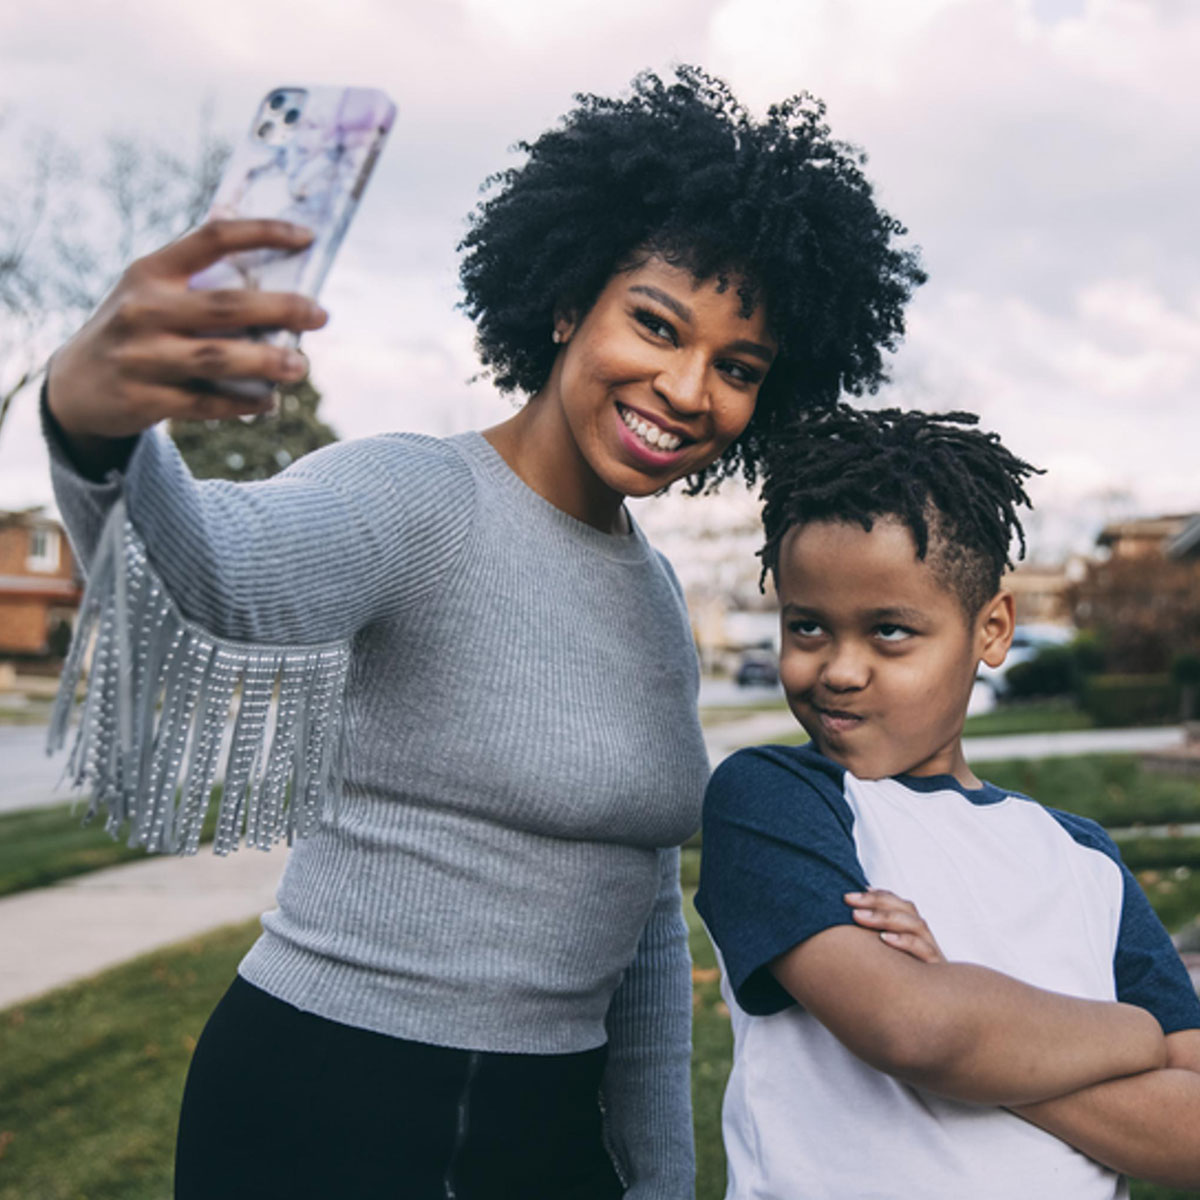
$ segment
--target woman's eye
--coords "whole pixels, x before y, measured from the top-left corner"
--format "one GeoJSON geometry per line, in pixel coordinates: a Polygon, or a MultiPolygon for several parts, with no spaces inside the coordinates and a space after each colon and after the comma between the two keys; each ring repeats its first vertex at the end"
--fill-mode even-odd
{"type": "Polygon", "coordinates": [[[754,385],[760,383],[763,377],[763,373],[757,369],[735,360],[725,360],[718,364],[720,371],[739,384],[754,385]]]}
{"type": "Polygon", "coordinates": [[[637,320],[641,324],[655,336],[674,344],[676,340],[674,328],[669,322],[655,313],[648,310],[637,310],[635,314],[637,320]]]}
{"type": "Polygon", "coordinates": [[[876,627],[876,634],[882,640],[888,642],[900,642],[912,636],[912,630],[902,626],[890,624],[885,624],[876,627]]]}

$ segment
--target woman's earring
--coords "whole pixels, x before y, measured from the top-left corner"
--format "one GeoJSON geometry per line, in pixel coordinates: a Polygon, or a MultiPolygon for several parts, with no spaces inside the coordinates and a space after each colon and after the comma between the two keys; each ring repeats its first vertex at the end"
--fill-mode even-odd
{"type": "Polygon", "coordinates": [[[556,344],[562,344],[564,341],[564,336],[561,330],[556,327],[552,332],[552,341],[556,344]]]}

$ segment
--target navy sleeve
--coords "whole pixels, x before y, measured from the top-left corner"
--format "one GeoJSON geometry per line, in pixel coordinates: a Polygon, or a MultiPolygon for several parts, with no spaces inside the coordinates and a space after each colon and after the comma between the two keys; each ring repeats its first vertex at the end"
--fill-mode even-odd
{"type": "Polygon", "coordinates": [[[1200,1027],[1200,1001],[1176,949],[1136,879],[1122,861],[1116,845],[1100,826],[1090,820],[1051,809],[1051,813],[1077,842],[1103,852],[1120,866],[1124,886],[1123,901],[1114,961],[1117,1000],[1140,1006],[1153,1014],[1167,1034],[1200,1027]]]}
{"type": "Polygon", "coordinates": [[[770,961],[818,932],[837,925],[854,925],[852,912],[842,898],[845,892],[864,890],[868,885],[853,842],[853,817],[842,791],[842,769],[808,748],[758,747],[736,753],[719,766],[708,787],[704,806],[701,880],[695,903],[721,953],[738,1004],[751,1015],[770,1015],[795,1003],[766,967],[770,961]]]}

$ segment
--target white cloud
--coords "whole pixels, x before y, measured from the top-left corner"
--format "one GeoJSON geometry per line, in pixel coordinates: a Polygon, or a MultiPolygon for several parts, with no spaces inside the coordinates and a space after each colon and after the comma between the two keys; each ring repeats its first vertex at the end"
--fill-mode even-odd
{"type": "Polygon", "coordinates": [[[1103,519],[1103,500],[1112,491],[1132,493],[1146,510],[1200,508],[1200,494],[1191,451],[1200,429],[1196,398],[1200,393],[1200,316],[1193,306],[1178,310],[1143,284],[1117,280],[1083,290],[1068,314],[1049,313],[1019,296],[960,292],[923,295],[914,310],[909,343],[897,366],[893,402],[938,409],[960,407],[979,412],[984,426],[998,431],[1013,451],[1047,469],[1048,476],[1033,487],[1035,498],[1050,509],[1084,508],[1095,526],[1103,519]]]}

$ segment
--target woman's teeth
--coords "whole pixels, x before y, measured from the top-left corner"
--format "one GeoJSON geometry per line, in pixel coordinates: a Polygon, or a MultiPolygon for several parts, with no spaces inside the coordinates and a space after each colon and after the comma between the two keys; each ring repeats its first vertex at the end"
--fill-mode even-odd
{"type": "Polygon", "coordinates": [[[678,436],[661,429],[625,408],[620,408],[621,419],[631,431],[650,446],[663,451],[673,451],[680,446],[682,439],[678,436]]]}

